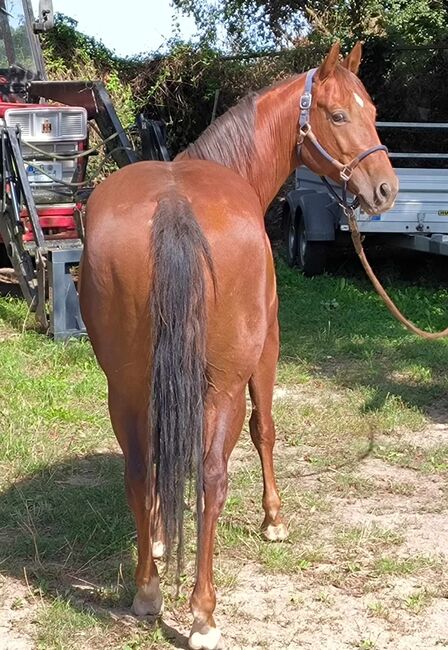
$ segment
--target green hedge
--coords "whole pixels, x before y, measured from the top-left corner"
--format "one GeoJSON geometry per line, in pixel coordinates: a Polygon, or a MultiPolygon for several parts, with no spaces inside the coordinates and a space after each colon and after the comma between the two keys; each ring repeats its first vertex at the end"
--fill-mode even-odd
{"type": "MultiPolygon", "coordinates": [[[[118,57],[101,43],[78,32],[74,20],[58,14],[55,29],[44,38],[44,54],[50,78],[101,78],[106,84],[125,127],[131,126],[137,113],[143,112],[149,117],[163,120],[167,124],[170,150],[175,154],[196,138],[210,123],[216,99],[217,115],[221,114],[251,90],[257,89],[291,73],[299,72],[319,63],[324,53],[323,48],[305,41],[302,47],[276,56],[257,56],[239,59],[223,58],[218,51],[174,41],[170,42],[170,54],[126,59],[118,57]]],[[[361,75],[378,108],[379,119],[415,121],[430,120],[448,120],[448,85],[445,80],[448,67],[448,49],[403,49],[403,43],[398,47],[391,39],[373,38],[364,45],[365,53],[361,75]]],[[[448,141],[439,142],[433,143],[448,149],[448,141]]],[[[408,146],[413,147],[412,137],[408,136],[408,146]]]]}

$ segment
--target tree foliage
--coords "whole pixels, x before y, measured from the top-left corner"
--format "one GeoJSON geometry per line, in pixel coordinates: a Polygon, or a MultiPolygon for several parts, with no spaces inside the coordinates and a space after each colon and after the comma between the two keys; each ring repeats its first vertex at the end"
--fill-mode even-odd
{"type": "Polygon", "coordinates": [[[137,108],[132,88],[127,79],[132,77],[136,69],[136,62],[118,57],[101,42],[78,31],[76,21],[66,15],[58,13],[55,17],[55,27],[43,37],[43,52],[47,73],[50,79],[79,79],[102,80],[113,98],[115,106],[124,125],[129,126],[134,123],[137,108]]]}
{"type": "Polygon", "coordinates": [[[291,0],[287,2],[280,0],[172,0],[180,12],[194,16],[201,37],[209,43],[223,42],[229,49],[262,48],[273,46],[288,47],[299,44],[305,39],[314,42],[331,42],[337,39],[349,45],[357,40],[368,40],[374,38],[381,38],[412,44],[420,44],[445,38],[448,30],[448,16],[447,3],[442,0],[291,0]]]}
{"type": "MultiPolygon", "coordinates": [[[[44,41],[44,56],[52,79],[102,79],[109,90],[124,126],[130,128],[139,112],[144,112],[148,117],[163,120],[167,126],[171,151],[175,154],[198,137],[209,124],[216,108],[216,115],[223,113],[249,91],[258,89],[290,74],[302,71],[319,64],[334,35],[315,31],[302,38],[299,48],[290,48],[274,56],[254,56],[226,58],[216,48],[204,43],[184,43],[173,40],[166,55],[150,54],[133,59],[121,59],[99,42],[78,32],[74,20],[59,15],[55,30],[46,35],[44,41]]],[[[402,4],[403,12],[388,23],[388,36],[375,27],[371,16],[371,32],[365,44],[361,76],[377,105],[379,119],[403,121],[448,121],[447,49],[399,49],[400,43],[414,48],[428,41],[432,34],[441,34],[441,13],[425,13],[426,3],[420,0],[422,10],[411,15],[402,4]],[[412,23],[414,37],[403,35],[403,26],[412,23]]],[[[347,43],[357,38],[345,27],[338,33],[334,25],[335,34],[347,43]]],[[[409,150],[415,150],[414,143],[409,139],[409,150]]],[[[343,15],[337,18],[343,26],[343,15]]],[[[447,146],[440,141],[440,150],[447,146]]],[[[408,0],[410,5],[418,0],[408,0]]]]}

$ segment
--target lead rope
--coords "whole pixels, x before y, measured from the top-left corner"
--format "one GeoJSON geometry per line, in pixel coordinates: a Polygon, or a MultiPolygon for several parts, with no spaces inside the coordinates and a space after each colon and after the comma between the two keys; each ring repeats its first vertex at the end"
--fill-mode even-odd
{"type": "Polygon", "coordinates": [[[410,331],[423,338],[430,340],[440,339],[448,335],[448,327],[441,331],[437,332],[429,332],[421,329],[404,316],[389,296],[376,276],[367,259],[362,243],[362,237],[360,233],[354,209],[349,206],[340,205],[347,218],[351,234],[352,241],[356,252],[368,277],[372,283],[374,288],[392,315],[410,331]]]}

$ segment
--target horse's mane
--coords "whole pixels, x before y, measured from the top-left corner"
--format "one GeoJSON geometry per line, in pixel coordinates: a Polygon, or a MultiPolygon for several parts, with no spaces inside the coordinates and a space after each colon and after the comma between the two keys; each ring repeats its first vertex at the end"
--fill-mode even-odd
{"type": "Polygon", "coordinates": [[[212,160],[234,169],[241,175],[245,175],[253,150],[254,145],[253,136],[255,123],[256,105],[256,100],[259,94],[252,92],[246,96],[235,106],[216,119],[199,137],[195,142],[189,145],[185,151],[180,154],[179,158],[190,158],[212,160]]]}
{"type": "MultiPolygon", "coordinates": [[[[189,158],[211,160],[233,169],[243,176],[247,177],[254,151],[254,139],[255,119],[258,99],[263,95],[295,79],[301,75],[291,75],[276,82],[256,92],[251,92],[240,100],[238,104],[228,110],[214,121],[199,137],[196,141],[188,146],[177,158],[182,159],[189,158]]],[[[352,90],[354,80],[357,90],[368,98],[361,82],[339,64],[335,69],[339,84],[346,93],[352,90]]],[[[299,97],[297,97],[297,120],[299,113],[299,97]]],[[[272,116],[273,121],[279,118],[275,111],[272,116]]]]}

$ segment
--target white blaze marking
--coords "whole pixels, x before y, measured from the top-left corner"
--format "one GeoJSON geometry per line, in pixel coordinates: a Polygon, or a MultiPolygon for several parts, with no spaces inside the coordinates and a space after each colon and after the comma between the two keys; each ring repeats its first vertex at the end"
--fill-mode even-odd
{"type": "Polygon", "coordinates": [[[355,92],[353,92],[354,97],[356,101],[361,107],[362,109],[364,106],[364,102],[362,98],[355,92]]]}

